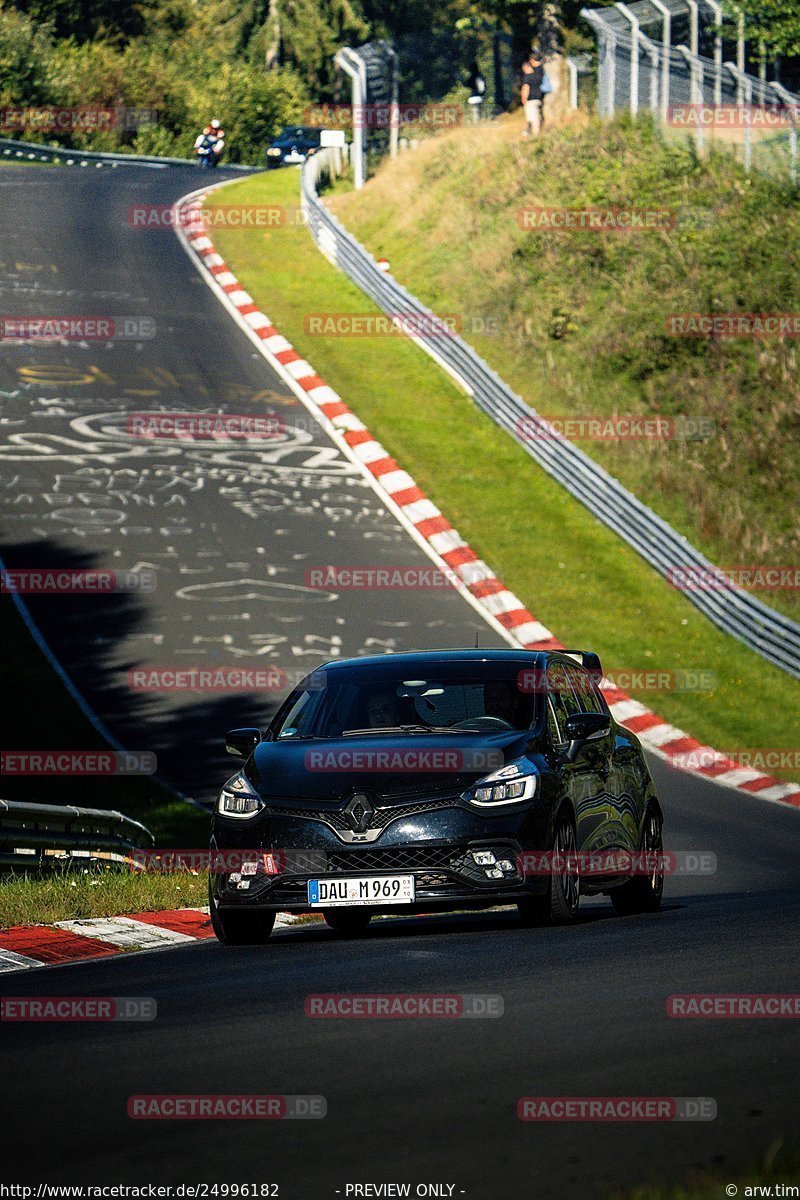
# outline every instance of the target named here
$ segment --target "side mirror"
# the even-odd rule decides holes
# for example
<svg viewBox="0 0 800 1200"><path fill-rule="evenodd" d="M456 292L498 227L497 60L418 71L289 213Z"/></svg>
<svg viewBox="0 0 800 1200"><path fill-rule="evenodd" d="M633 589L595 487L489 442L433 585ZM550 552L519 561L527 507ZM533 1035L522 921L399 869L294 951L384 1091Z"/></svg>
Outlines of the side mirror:
<svg viewBox="0 0 800 1200"><path fill-rule="evenodd" d="M248 758L252 752L261 741L262 737L260 729L252 727L244 727L228 731L225 736L225 744L227 753L236 757Z"/></svg>
<svg viewBox="0 0 800 1200"><path fill-rule="evenodd" d="M611 725L609 715L602 713L577 713L567 719L565 731L569 744L566 756L568 761L574 760L581 746L587 741L596 739L607 735L610 731Z"/></svg>

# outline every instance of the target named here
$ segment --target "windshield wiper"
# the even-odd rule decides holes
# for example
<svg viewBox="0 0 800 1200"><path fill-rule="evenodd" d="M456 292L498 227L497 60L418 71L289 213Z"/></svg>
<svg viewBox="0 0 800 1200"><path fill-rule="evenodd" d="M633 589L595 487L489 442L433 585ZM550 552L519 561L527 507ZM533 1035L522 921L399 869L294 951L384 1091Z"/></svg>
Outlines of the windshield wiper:
<svg viewBox="0 0 800 1200"><path fill-rule="evenodd" d="M398 733L443 733L447 734L472 733L480 732L475 730L461 730L446 726L430 726L422 724L406 724L388 727L373 727L343 731L343 737L353 736L380 735Z"/></svg>

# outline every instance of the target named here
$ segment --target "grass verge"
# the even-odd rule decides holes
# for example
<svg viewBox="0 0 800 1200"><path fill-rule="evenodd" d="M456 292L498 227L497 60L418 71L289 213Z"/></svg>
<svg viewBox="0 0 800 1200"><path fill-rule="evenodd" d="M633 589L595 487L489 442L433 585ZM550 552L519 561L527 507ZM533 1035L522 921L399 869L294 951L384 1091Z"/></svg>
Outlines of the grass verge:
<svg viewBox="0 0 800 1200"><path fill-rule="evenodd" d="M405 339L318 338L307 333L307 314L377 311L356 288L318 253L304 228L290 224L265 231L214 227L215 244L239 279L281 331L349 405L505 582L567 644L596 649L609 672L657 668L668 674L683 669L712 671L717 683L711 692L631 689L632 694L678 726L722 750L792 747L796 742L797 683L710 624L680 593L670 588L643 561L537 467L511 439L480 413L423 352ZM279 171L235 183L216 193L216 204L298 204L299 178L295 171Z"/></svg>
<svg viewBox="0 0 800 1200"><path fill-rule="evenodd" d="M26 924L48 924L58 921L122 915L143 912L202 906L207 903L207 873L166 875L143 874L114 870L106 872L91 871L85 874L55 872L50 876L39 878L4 877L0 887L0 929Z"/></svg>
<svg viewBox="0 0 800 1200"><path fill-rule="evenodd" d="M468 340L526 401L546 416L580 418L632 413L690 422L713 432L708 437L579 441L582 448L716 562L724 565L796 565L800 560L800 482L796 468L800 410L800 378L796 337L685 337L671 333L670 317L693 313L800 314L800 209L797 189L743 170L723 148L699 157L692 139L663 137L647 117L604 124L579 115L533 142L521 142L519 118L454 130L383 166L362 192L335 195L331 207L374 255L388 257L395 276L437 312L459 314ZM665 228L629 234L543 228L533 210L594 208L663 213ZM800 589L759 593L770 604L800 618ZM524 210L537 227L520 227Z"/></svg>
<svg viewBox="0 0 800 1200"><path fill-rule="evenodd" d="M762 1160L746 1172L706 1173L693 1178L681 1187L645 1186L614 1194L613 1200L716 1200L732 1196L744 1200L765 1196L796 1195L796 1192L778 1190L779 1185L793 1185L796 1189L800 1168L800 1153L785 1148L779 1140L771 1146Z"/></svg>

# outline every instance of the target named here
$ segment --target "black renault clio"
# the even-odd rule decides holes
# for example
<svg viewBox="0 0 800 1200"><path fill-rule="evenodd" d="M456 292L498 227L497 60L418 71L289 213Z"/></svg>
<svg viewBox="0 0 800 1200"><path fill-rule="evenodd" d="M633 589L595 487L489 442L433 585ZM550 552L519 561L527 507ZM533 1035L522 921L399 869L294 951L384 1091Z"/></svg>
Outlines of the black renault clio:
<svg viewBox="0 0 800 1200"><path fill-rule="evenodd" d="M211 841L210 906L214 931L225 944L260 943L269 937L277 912L321 912L329 927L351 935L365 929L373 914L426 912L516 904L527 924L573 922L582 893L608 893L618 912L654 911L663 891L662 812L638 739L614 721L598 685L602 670L596 655L582 651L534 652L508 649L418 652L333 661L311 673L288 697L265 732L251 727L227 733L228 752L246 759L243 768L223 786L215 807Z"/></svg>

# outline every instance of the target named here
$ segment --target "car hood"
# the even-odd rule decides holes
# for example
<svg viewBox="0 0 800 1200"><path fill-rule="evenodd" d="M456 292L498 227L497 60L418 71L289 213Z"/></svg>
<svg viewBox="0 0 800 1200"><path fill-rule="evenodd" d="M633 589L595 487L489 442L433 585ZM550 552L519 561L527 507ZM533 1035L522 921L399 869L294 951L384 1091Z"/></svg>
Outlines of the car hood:
<svg viewBox="0 0 800 1200"><path fill-rule="evenodd" d="M531 734L507 731L493 734L441 734L383 735L285 742L261 742L245 768L248 780L266 802L276 797L341 801L358 791L368 791L388 804L419 794L462 790L534 749Z"/></svg>

